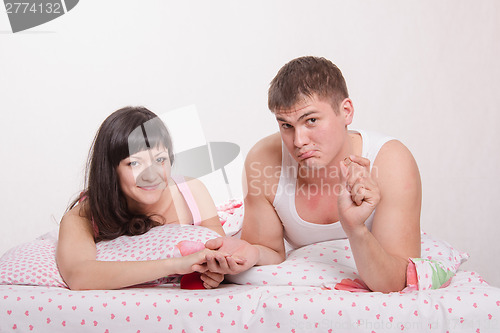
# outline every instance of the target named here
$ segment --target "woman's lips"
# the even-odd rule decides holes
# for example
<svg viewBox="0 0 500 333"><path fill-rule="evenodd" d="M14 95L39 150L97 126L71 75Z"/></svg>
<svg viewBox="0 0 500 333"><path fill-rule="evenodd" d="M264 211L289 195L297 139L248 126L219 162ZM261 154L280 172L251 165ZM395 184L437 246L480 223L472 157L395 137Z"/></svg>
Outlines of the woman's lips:
<svg viewBox="0 0 500 333"><path fill-rule="evenodd" d="M161 184L157 184L155 185L144 186L140 186L138 185L139 189L140 188L147 191L152 191L157 189L160 185Z"/></svg>

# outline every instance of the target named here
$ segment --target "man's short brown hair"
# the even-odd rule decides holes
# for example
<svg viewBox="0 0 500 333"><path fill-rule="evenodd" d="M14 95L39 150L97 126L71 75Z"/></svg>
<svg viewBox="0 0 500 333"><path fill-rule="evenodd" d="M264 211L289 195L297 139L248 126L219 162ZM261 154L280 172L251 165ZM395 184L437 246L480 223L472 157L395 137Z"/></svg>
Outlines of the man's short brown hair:
<svg viewBox="0 0 500 333"><path fill-rule="evenodd" d="M315 96L331 103L332 107L337 114L339 112L338 106L341 101L349 97L345 80L339 68L330 61L322 57L305 56L292 60L283 66L271 82L268 94L268 107L273 113L282 110L289 110L304 99Z"/></svg>

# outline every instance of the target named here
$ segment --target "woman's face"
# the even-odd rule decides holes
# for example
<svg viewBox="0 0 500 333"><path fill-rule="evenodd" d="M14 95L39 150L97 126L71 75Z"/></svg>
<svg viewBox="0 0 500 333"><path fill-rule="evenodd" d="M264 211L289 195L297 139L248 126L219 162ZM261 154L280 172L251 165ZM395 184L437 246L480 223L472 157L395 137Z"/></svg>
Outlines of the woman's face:
<svg viewBox="0 0 500 333"><path fill-rule="evenodd" d="M117 167L117 172L119 179L119 185L126 198L130 209L141 209L158 202L164 190L167 186L170 175L171 169L168 150L160 146L136 153L122 160Z"/></svg>

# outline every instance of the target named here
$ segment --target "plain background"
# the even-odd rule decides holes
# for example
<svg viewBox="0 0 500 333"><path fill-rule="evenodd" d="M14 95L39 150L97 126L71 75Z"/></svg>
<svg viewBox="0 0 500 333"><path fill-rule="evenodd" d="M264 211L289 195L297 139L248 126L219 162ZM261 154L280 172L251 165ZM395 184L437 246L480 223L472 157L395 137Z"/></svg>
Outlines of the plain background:
<svg viewBox="0 0 500 333"><path fill-rule="evenodd" d="M23 33L12 34L5 12L0 13L0 168L1 254L11 247L30 240L56 227L69 202L81 190L86 156L96 130L108 114L124 105L144 105L159 114L188 105L196 105L206 139L210 141L230 141L240 145L243 157L257 140L278 130L277 125L267 106L267 85L282 65L296 57L306 55L324 56L338 65L344 73L356 111L353 127L379 131L398 138L411 149L419 165L423 186L422 229L472 256L462 269L478 271L491 285L500 286L498 269L500 253L498 205L500 198L500 135L498 131L500 123L500 2L495 0L319 1L248 1L82 0L72 11L58 19Z"/></svg>

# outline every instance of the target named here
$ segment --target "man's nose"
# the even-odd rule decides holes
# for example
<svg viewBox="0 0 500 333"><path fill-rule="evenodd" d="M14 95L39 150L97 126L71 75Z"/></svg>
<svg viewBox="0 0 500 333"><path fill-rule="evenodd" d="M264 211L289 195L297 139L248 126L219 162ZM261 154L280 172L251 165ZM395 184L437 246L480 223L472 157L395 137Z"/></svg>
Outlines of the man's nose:
<svg viewBox="0 0 500 333"><path fill-rule="evenodd" d="M294 137L294 145L299 148L307 144L309 140L307 132L307 130L299 127L297 127L295 128Z"/></svg>

